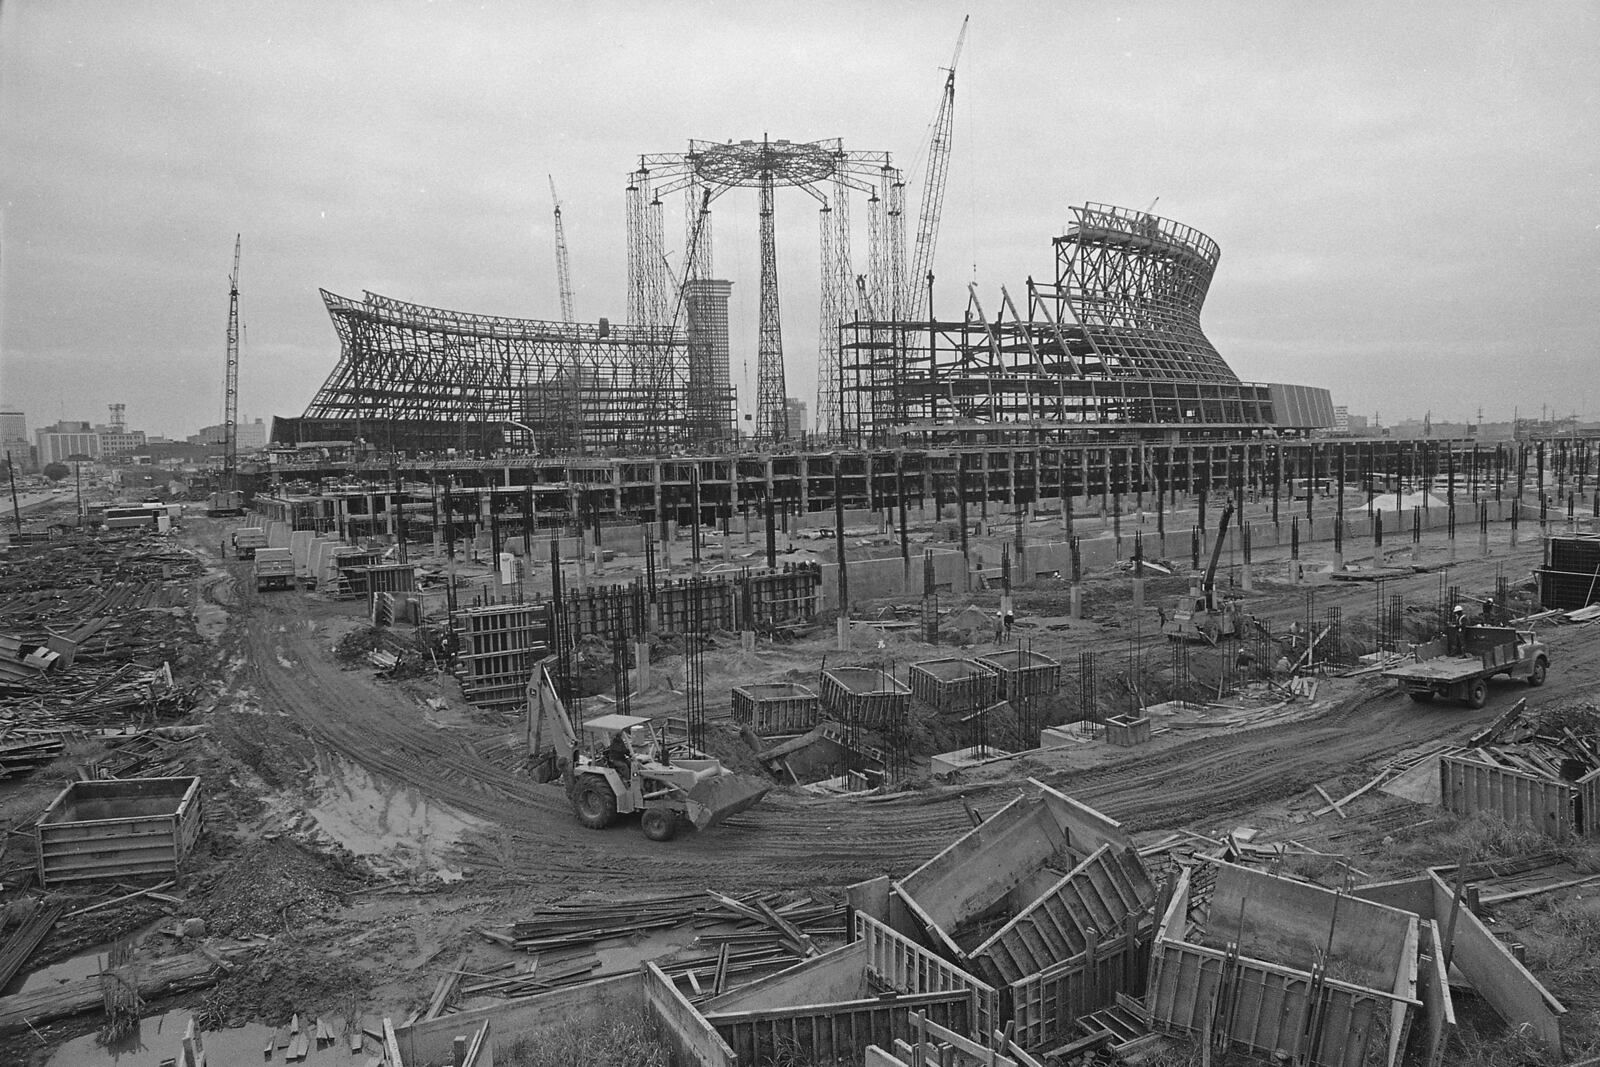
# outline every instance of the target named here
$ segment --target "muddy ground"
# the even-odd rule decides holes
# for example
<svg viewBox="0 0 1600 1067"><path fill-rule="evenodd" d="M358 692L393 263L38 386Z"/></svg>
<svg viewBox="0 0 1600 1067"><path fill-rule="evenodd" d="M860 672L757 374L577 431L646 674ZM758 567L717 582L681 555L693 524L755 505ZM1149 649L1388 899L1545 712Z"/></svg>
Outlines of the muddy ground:
<svg viewBox="0 0 1600 1067"><path fill-rule="evenodd" d="M952 785L925 779L893 798L824 799L785 789L712 831L655 844L629 824L599 833L578 826L560 789L527 777L516 717L471 708L447 672L390 682L363 661L342 665L333 654L340 639L363 626L362 605L299 592L255 593L245 563L218 556L227 525L189 517L176 537L207 565L189 597L203 696L190 719L211 728L191 749L193 769L204 776L210 822L176 906L136 902L63 923L39 955L47 963L137 932L151 952L177 951L178 939L148 933L181 918L204 918L208 936L249 947L242 964L217 987L182 1001L208 1024L281 1023L291 1012L406 1016L426 1004L436 980L467 948L473 968L509 957L473 931L530 916L543 902L580 896L600 900L685 890L831 889L880 873L903 874L969 827L966 804L991 812L1033 776L1105 811L1149 840L1173 830L1314 823L1318 784L1336 797L1367 780L1384 760L1435 741L1462 739L1524 695L1537 705L1592 701L1600 675L1593 627L1543 625L1555 666L1542 690L1499 682L1486 709L1414 704L1374 675L1321 678L1315 697L1287 702L1274 693L1225 697L1133 750L1077 743L985 766ZM1142 614L1133 613L1126 576L1102 576L1086 583L1087 620L1069 621L1065 585L1017 592L1018 636L1060 661L1074 685L1080 652L1100 652L1099 682L1109 708L1171 681L1171 651L1158 634L1158 609L1187 584L1183 579L1151 580ZM754 681L815 681L820 663L913 663L931 651L907 632L857 628L856 649L840 654L826 625L813 638L744 654L731 634L704 656L707 705L724 709L731 686ZM1315 589L1315 615L1340 606L1347 635L1369 631L1379 597L1369 583L1289 583L1284 552L1258 552L1246 609L1279 632L1306 615L1306 588ZM1431 610L1446 583L1475 598L1493 593L1497 575L1520 582L1540 560L1536 537L1513 548L1497 527L1492 558L1479 560L1463 540L1453 567L1387 582L1384 591ZM1437 817L1434 810L1372 796L1338 827L1342 852L1379 856L1396 822ZM21 820L47 802L75 770L67 760L27 779L0 785L0 819ZM667 658L634 711L682 714L681 666ZM82 1020L29 1033L0 1062L43 1063L51 1047L95 1024ZM942 598L947 612L975 606L977 618L993 618L997 592ZM1419 562L1441 568L1448 561L1443 540L1425 543ZM1064 694L1043 709L1057 723L1076 711ZM724 749L736 747L730 722L712 724ZM972 634L979 652L996 647L981 625Z"/></svg>

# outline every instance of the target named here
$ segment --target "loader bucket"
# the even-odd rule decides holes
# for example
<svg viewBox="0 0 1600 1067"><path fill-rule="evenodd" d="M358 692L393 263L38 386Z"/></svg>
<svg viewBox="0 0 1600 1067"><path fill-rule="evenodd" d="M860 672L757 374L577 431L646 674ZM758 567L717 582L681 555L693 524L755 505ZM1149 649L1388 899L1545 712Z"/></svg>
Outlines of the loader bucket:
<svg viewBox="0 0 1600 1067"><path fill-rule="evenodd" d="M759 802L773 787L773 783L764 780L728 773L706 777L695 783L687 792L686 815L697 830L704 830L735 814L747 810Z"/></svg>

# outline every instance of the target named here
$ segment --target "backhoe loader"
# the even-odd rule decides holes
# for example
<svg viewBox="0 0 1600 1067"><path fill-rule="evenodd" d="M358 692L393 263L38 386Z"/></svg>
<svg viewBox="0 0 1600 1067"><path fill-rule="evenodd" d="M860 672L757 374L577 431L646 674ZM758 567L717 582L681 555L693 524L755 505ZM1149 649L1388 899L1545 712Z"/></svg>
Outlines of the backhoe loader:
<svg viewBox="0 0 1600 1067"><path fill-rule="evenodd" d="M528 699L530 753L537 759L553 750L555 772L560 778L579 821L590 829L606 829L622 815L638 812L643 833L653 841L671 840L685 822L701 831L757 804L772 787L772 783L731 773L717 759L672 757L664 738L658 736L649 718L614 713L584 721L581 731L575 728L546 665L536 668Z"/></svg>

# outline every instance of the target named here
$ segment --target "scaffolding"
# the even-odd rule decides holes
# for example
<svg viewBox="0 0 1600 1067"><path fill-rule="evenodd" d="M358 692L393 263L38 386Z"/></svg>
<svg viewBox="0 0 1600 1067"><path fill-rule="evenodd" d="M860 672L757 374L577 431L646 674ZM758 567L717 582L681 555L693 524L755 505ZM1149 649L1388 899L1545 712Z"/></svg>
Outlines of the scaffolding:
<svg viewBox="0 0 1600 1067"><path fill-rule="evenodd" d="M901 320L880 307L841 328L841 416L846 440L878 444L910 433L949 439L958 432L1004 424L1009 428L1061 432L1068 429L1190 426L1196 429L1255 430L1275 422L1271 387L1241 382L1200 329L1199 316L1221 251L1213 240L1189 226L1139 211L1093 203L1075 208L1066 234L1054 239L1055 279L1044 285L1028 279L1024 313L1004 286L989 315L973 285L961 319Z"/></svg>
<svg viewBox="0 0 1600 1067"><path fill-rule="evenodd" d="M708 430L690 408L686 334L675 326L568 323L473 314L406 303L368 292L360 302L325 291L321 293L341 343L340 359L293 429L298 440L361 440L393 452L485 452L508 447L550 452L629 450L650 452L697 442Z"/></svg>

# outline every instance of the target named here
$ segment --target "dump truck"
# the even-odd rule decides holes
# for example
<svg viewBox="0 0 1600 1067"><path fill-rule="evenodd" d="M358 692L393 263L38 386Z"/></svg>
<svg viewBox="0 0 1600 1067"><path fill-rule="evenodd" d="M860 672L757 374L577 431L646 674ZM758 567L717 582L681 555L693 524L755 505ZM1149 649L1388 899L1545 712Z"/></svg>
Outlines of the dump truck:
<svg viewBox="0 0 1600 1067"><path fill-rule="evenodd" d="M266 530L256 527L245 527L234 531L230 539L238 559L252 559L258 549L265 548L268 543Z"/></svg>
<svg viewBox="0 0 1600 1067"><path fill-rule="evenodd" d="M296 581L294 558L289 548L262 548L255 550L252 567L257 592L293 589Z"/></svg>
<svg viewBox="0 0 1600 1067"><path fill-rule="evenodd" d="M771 782L735 774L715 759L674 755L650 718L613 713L589 719L576 729L546 665L538 666L529 689L529 744L537 765L546 754L553 754L553 771L562 783L580 824L598 831L612 826L621 816L637 813L644 836L655 841L670 841L685 824L702 831L757 804L773 787Z"/></svg>
<svg viewBox="0 0 1600 1067"><path fill-rule="evenodd" d="M1460 653L1448 654L1448 640L1438 639L1415 647L1415 661L1384 671L1382 677L1394 679L1413 701L1425 702L1441 697L1459 701L1474 709L1484 707L1488 697L1488 680L1498 675L1525 681L1531 686L1544 685L1549 663L1549 650L1533 631L1500 626L1474 625L1461 628Z"/></svg>
<svg viewBox="0 0 1600 1067"><path fill-rule="evenodd" d="M1241 614L1236 604L1218 597L1215 587L1215 575L1226 538L1227 526L1235 508L1230 501L1223 510L1208 566L1202 576L1193 582L1188 593L1177 598L1170 616L1163 625L1163 633L1172 641L1190 642L1205 641L1214 645L1221 639L1239 633L1242 625Z"/></svg>

